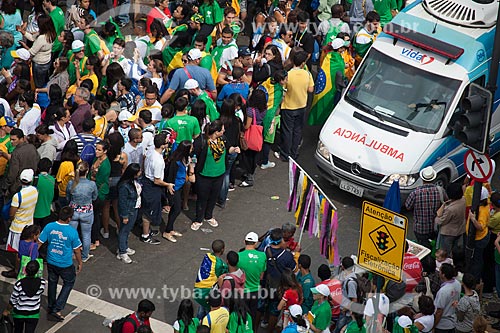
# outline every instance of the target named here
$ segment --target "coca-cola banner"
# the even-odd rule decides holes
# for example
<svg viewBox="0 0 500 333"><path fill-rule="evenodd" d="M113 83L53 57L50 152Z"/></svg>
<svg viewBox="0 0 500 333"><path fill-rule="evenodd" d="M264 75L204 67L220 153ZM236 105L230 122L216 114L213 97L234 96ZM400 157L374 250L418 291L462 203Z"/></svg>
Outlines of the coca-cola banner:
<svg viewBox="0 0 500 333"><path fill-rule="evenodd" d="M287 204L288 211L294 212L297 227L301 229L299 240L300 244L304 232L306 231L311 238L314 236L320 239L320 251L321 255L327 258L330 263L338 266L340 262L338 251L337 233L338 225L338 212L335 206L316 183L297 162L290 158L289 161L289 198Z"/></svg>

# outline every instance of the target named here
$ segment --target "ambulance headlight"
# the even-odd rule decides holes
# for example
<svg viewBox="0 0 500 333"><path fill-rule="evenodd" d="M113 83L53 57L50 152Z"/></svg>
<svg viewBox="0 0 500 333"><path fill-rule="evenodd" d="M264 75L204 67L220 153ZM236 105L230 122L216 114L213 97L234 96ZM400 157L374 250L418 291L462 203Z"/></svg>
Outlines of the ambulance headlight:
<svg viewBox="0 0 500 333"><path fill-rule="evenodd" d="M412 174L408 175L402 174L392 174L386 179L385 184L390 185L396 180L399 180L399 183L401 187L407 187L412 185L415 183L419 176L418 174Z"/></svg>
<svg viewBox="0 0 500 333"><path fill-rule="evenodd" d="M322 156L325 160L330 161L330 154L327 148L322 142L320 139L318 142L317 148L317 152L318 152L320 156Z"/></svg>

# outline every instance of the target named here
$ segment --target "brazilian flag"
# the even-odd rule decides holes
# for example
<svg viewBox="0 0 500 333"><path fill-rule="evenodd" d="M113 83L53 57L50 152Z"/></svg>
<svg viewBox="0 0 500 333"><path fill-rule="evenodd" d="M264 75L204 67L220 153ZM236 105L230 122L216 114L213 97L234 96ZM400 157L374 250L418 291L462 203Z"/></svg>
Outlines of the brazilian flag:
<svg viewBox="0 0 500 333"><path fill-rule="evenodd" d="M265 92L267 101L267 111L264 117L263 122L263 133L267 133L268 133L277 110L280 106L283 98L283 88L280 83L275 83L269 78L261 84L257 89L259 89ZM270 143L274 143L274 137L266 139L266 135L264 134L264 141Z"/></svg>
<svg viewBox="0 0 500 333"><path fill-rule="evenodd" d="M334 99L336 91L335 82L336 72L341 71L344 75L345 64L341 54L337 52L329 52L326 56L319 71L315 84L315 90L311 110L308 119L308 125L323 125L334 108Z"/></svg>
<svg viewBox="0 0 500 333"><path fill-rule="evenodd" d="M162 52L163 63L167 66L167 73L169 73L173 70L184 66L182 61L183 49L183 48L166 47Z"/></svg>
<svg viewBox="0 0 500 333"><path fill-rule="evenodd" d="M200 62L199 66L208 70L209 70L215 86L218 74L216 63L210 53L204 52L202 52L202 58Z"/></svg>

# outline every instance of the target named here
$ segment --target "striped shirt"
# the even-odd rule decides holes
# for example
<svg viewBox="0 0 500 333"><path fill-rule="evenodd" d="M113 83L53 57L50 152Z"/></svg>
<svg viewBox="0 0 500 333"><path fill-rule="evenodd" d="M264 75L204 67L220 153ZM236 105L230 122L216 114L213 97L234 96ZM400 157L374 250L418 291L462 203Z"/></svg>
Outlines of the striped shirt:
<svg viewBox="0 0 500 333"><path fill-rule="evenodd" d="M78 154L80 155L84 147L84 142L80 139L78 135L74 135L69 139L75 141L77 145L78 149ZM87 144L92 144L96 138L96 136L92 134L84 133L80 133L82 134L79 134L84 140ZM101 141L98 137L97 139L94 146Z"/></svg>
<svg viewBox="0 0 500 333"><path fill-rule="evenodd" d="M12 199L11 207L18 207L13 220L9 230L15 233L21 233L25 226L33 224L33 220L34 212L38 198L38 192L35 187L30 185L31 186L25 186L20 190L21 196L21 203L19 203L19 197L16 193Z"/></svg>
<svg viewBox="0 0 500 333"><path fill-rule="evenodd" d="M41 303L41 297L46 288L46 280L39 278L25 278L20 280L19 280L14 284L13 291L10 298L9 303L13 306L14 310L13 317L38 317Z"/></svg>

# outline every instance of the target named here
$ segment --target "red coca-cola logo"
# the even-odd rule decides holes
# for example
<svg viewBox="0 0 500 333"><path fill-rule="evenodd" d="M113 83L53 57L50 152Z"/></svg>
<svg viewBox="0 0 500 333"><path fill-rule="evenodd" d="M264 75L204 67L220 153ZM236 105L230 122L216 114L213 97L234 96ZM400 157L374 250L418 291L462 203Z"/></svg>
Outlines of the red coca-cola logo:
<svg viewBox="0 0 500 333"><path fill-rule="evenodd" d="M421 267L421 263L419 261L415 261L411 263L404 263L403 268L404 271L409 270L420 269Z"/></svg>

